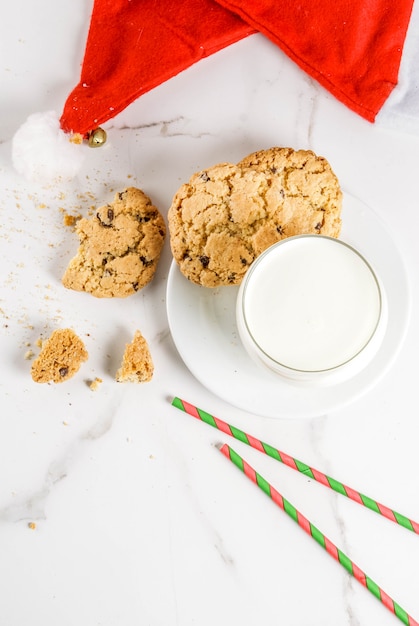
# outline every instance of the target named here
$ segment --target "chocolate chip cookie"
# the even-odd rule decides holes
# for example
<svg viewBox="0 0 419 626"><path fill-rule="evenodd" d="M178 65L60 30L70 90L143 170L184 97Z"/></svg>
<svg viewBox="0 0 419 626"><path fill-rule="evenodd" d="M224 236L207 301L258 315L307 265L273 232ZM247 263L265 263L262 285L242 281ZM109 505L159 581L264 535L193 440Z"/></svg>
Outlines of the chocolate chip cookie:
<svg viewBox="0 0 419 626"><path fill-rule="evenodd" d="M80 241L78 252L70 262L62 279L63 285L70 289L87 292L99 298L124 297L130 296L147 285L153 278L165 239L166 229L163 217L142 190L131 187L116 194L113 202L99 208L92 219L84 218L78 220L75 229Z"/></svg>
<svg viewBox="0 0 419 626"><path fill-rule="evenodd" d="M316 155L312 150L294 150L290 148L274 147L266 150L261 150L250 154L239 162L239 167L250 168L264 173L270 177L272 187L284 196L283 211L287 213L292 212L294 229L302 233L317 233L333 237L338 237L341 229L341 218L342 194L339 182L329 163L324 157Z"/></svg>

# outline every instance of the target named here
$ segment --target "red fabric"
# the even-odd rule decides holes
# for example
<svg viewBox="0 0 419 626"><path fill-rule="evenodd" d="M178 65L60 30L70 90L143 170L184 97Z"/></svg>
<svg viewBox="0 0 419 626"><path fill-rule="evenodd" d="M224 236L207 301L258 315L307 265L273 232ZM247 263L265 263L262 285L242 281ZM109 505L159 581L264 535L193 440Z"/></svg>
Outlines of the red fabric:
<svg viewBox="0 0 419 626"><path fill-rule="evenodd" d="M64 131L86 134L117 114L143 94L205 57L253 33L254 29L238 17L212 0L187 0L156 2L148 0L95 0L93 8L80 81L66 101L60 121Z"/></svg>
<svg viewBox="0 0 419 626"><path fill-rule="evenodd" d="M350 108L372 122L396 84L401 56L412 7L413 0L226 0L181 0L170 2L151 2L147 0L95 0L79 83L68 97L61 118L61 127L67 132L87 133L114 116L143 94L177 74L199 60L259 30L276 44L304 70Z"/></svg>
<svg viewBox="0 0 419 626"><path fill-rule="evenodd" d="M397 82L402 52L414 0L219 0L220 4L233 11L276 44L306 72L313 77L347 106L368 120L372 122Z"/></svg>

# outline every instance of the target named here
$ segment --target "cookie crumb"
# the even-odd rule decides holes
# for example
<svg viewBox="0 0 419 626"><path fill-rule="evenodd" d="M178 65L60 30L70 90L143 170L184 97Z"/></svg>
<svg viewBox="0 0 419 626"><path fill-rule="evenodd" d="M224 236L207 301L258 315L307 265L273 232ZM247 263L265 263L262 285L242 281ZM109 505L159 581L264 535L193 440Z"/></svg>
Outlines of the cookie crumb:
<svg viewBox="0 0 419 626"><path fill-rule="evenodd" d="M78 221L82 218L81 214L79 214L73 215L68 213L64 213L63 221L64 225L70 227L74 227Z"/></svg>
<svg viewBox="0 0 419 626"><path fill-rule="evenodd" d="M94 380L88 381L88 385L89 387L92 391L96 391L98 390L100 385L103 381L101 378L97 377Z"/></svg>
<svg viewBox="0 0 419 626"><path fill-rule="evenodd" d="M28 528L32 530L35 530L36 528L36 523L34 522L29 522L28 524Z"/></svg>
<svg viewBox="0 0 419 626"><path fill-rule="evenodd" d="M152 378L154 371L154 366L149 348L147 342L139 330L137 330L131 343L126 345L121 366L117 371L115 376L116 382L133 382L138 383L149 382Z"/></svg>
<svg viewBox="0 0 419 626"><path fill-rule="evenodd" d="M31 349L27 351L26 352L24 356L25 360L30 360L35 356L33 351Z"/></svg>
<svg viewBox="0 0 419 626"><path fill-rule="evenodd" d="M79 133L75 133L70 137L69 141L74 144L77 145L81 145L83 142L83 135Z"/></svg>

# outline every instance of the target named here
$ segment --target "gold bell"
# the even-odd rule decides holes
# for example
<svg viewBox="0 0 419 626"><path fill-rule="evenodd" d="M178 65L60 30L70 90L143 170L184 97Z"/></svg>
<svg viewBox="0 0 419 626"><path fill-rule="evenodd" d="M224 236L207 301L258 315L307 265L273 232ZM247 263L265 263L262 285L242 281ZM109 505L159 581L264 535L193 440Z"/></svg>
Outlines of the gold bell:
<svg viewBox="0 0 419 626"><path fill-rule="evenodd" d="M107 136L106 131L99 127L89 133L88 138L88 143L89 147L94 147L92 148L99 147L103 145L104 145L107 139Z"/></svg>

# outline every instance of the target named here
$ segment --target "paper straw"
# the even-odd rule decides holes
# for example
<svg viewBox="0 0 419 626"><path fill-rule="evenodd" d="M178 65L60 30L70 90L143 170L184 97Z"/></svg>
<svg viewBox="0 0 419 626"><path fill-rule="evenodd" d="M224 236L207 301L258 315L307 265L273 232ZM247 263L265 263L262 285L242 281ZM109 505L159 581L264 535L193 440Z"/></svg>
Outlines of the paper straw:
<svg viewBox="0 0 419 626"><path fill-rule="evenodd" d="M173 406L250 446L295 470L324 485L390 520L413 532L419 534L419 523L414 521L367 496L353 489L333 478L317 470L262 441L254 437L218 418L175 396L172 402Z"/></svg>
<svg viewBox="0 0 419 626"><path fill-rule="evenodd" d="M359 582L371 592L378 600L407 626L419 626L418 622L414 619L386 593L347 556L337 547L271 485L258 473L236 452L225 443L220 447L220 451L231 461L256 485L267 495L303 529L307 533L314 539Z"/></svg>

